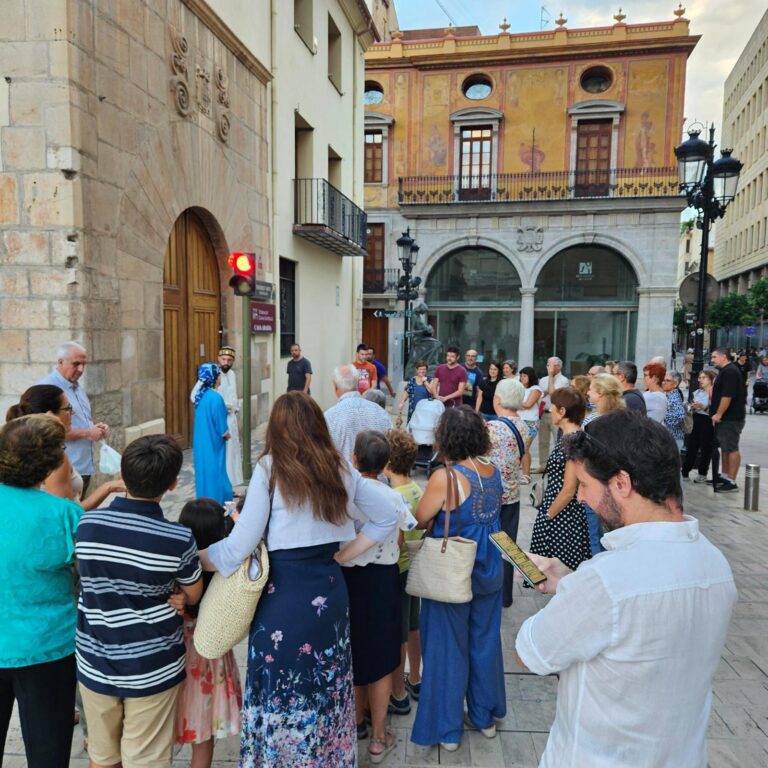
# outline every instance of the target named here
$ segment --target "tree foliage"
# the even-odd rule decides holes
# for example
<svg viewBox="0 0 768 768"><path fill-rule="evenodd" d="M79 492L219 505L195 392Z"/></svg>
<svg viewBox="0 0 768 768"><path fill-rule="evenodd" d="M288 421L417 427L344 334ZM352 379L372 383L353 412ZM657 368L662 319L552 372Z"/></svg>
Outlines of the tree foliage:
<svg viewBox="0 0 768 768"><path fill-rule="evenodd" d="M749 296L733 293L720 298L711 305L707 314L707 325L713 329L748 325L755 321L755 311Z"/></svg>
<svg viewBox="0 0 768 768"><path fill-rule="evenodd" d="M751 303L755 311L756 315L768 316L768 278L762 278L752 285L748 291Z"/></svg>

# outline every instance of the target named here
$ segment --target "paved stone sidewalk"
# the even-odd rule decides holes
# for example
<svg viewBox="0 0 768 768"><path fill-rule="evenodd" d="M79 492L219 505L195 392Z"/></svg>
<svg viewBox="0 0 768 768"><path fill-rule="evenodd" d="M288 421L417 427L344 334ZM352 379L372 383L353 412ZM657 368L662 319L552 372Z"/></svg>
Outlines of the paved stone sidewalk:
<svg viewBox="0 0 768 768"><path fill-rule="evenodd" d="M709 731L709 767L714 768L761 768L768 765L768 444L763 435L768 419L750 415L744 438L760 448L744 458L764 465L761 511L753 514L742 511L743 492L714 495L710 487L685 483L685 510L700 520L702 531L724 552L732 567L740 593L714 688L713 707ZM504 613L502 628L509 713L500 723L498 737L490 741L477 732L467 732L459 750L451 754L437 748L422 750L409 741L414 714L391 718L399 739L396 750L382 764L391 768L442 765L493 768L536 768L553 718L557 680L553 677L542 678L521 672L514 659L514 639L521 623L549 599L517 585L514 606ZM181 484L164 505L170 518L177 516L182 503L195 495L190 463L186 461ZM6 747L5 768L21 768L25 765L17 718L13 719ZM214 767L233 768L237 765L238 741L235 736L216 745ZM521 513L520 544L528 544L535 511L526 504ZM88 760L82 748L82 734L76 730L70 767L85 768ZM190 764L188 747L177 754L173 768L185 768ZM245 642L235 649L244 679ZM360 765L368 765L367 742L361 743Z"/></svg>

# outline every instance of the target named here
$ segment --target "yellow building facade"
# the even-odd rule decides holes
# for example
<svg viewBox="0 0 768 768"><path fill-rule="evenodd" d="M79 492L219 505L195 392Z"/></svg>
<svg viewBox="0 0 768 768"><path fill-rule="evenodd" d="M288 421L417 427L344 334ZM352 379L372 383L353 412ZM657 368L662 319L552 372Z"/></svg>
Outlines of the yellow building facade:
<svg viewBox="0 0 768 768"><path fill-rule="evenodd" d="M391 41L372 46L366 54L366 201L370 243L365 284L364 333L380 342L386 337L391 365L398 369L402 330L397 320L385 331L371 318L374 310L395 305L396 238L408 228L420 247L415 273L422 278L428 319L441 343L476 347L486 360L502 355L539 368L550 354L563 357L568 371L577 372L593 361L613 357L639 359L666 351L671 334L680 210L674 149L682 133L686 62L698 39L680 13L670 22L634 25L619 14L611 26L571 30L561 16L554 31L484 36L474 27L394 32Z"/></svg>

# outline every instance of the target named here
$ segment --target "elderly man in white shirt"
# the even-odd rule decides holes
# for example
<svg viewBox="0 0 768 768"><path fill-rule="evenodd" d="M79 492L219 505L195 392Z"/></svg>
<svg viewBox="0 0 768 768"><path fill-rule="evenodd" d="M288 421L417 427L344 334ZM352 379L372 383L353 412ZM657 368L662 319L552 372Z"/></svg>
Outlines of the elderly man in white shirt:
<svg viewBox="0 0 768 768"><path fill-rule="evenodd" d="M545 468L550 451L552 437L555 432L552 427L552 423L550 411L552 393L557 389L568 386L570 382L567 377L562 374L562 360L558 357L550 357L547 361L547 377L539 380L539 387L544 391L540 402L544 406L540 419L538 439L539 468L534 471L541 471Z"/></svg>
<svg viewBox="0 0 768 768"><path fill-rule="evenodd" d="M700 533L697 520L682 514L679 451L665 427L633 411L610 412L563 441L567 459L575 464L580 499L594 509L606 532L601 541L606 549L571 572L558 559L531 556L548 577L540 589L555 595L549 603L522 625L515 644L520 662L536 674L559 674L556 715L539 768L706 768L706 740L712 695L712 680L721 656L736 595L732 572L723 554Z"/></svg>
<svg viewBox="0 0 768 768"><path fill-rule="evenodd" d="M333 381L338 402L325 412L325 418L334 444L344 458L351 462L356 437L359 432L366 430L378 430L385 433L393 428L391 418L383 408L363 398L358 391L358 371L352 364L346 364L334 368Z"/></svg>

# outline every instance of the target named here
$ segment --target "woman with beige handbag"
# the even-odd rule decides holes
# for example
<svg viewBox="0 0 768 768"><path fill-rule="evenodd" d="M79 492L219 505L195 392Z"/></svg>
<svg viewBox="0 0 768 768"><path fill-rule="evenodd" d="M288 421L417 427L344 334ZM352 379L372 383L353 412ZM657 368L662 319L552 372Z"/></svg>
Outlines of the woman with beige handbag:
<svg viewBox="0 0 768 768"><path fill-rule="evenodd" d="M251 622L248 646L248 662L241 723L241 765L277 768L317 765L352 768L358 764L347 592L341 569L334 557L341 542L355 541L345 550L352 557L393 536L399 516L386 488L367 482L335 449L320 407L304 392L292 391L275 400L266 431L264 451L254 471L240 518L229 536L200 552L202 567L230 576L264 539L269 555L269 577ZM347 508L352 502L367 519L358 534Z"/></svg>
<svg viewBox="0 0 768 768"><path fill-rule="evenodd" d="M489 539L489 534L500 530L502 487L499 471L484 458L491 447L484 419L467 405L445 410L436 430L436 447L447 468L436 470L431 477L416 513L420 526L433 522L432 537L439 540L435 559L474 544L475 556L468 577L464 603L422 598L421 626L423 661L422 688L412 734L412 741L423 746L439 744L449 752L458 749L465 725L479 729L488 739L496 735L495 720L506 716L506 703L500 629L502 605L502 558ZM408 590L413 595L411 581L418 572L420 550L412 561ZM423 589L417 591L422 595L432 588L426 575L422 574ZM458 551L454 562L459 563L464 559ZM463 710L465 698L468 706L467 716ZM464 590L463 585L457 584L454 590Z"/></svg>

